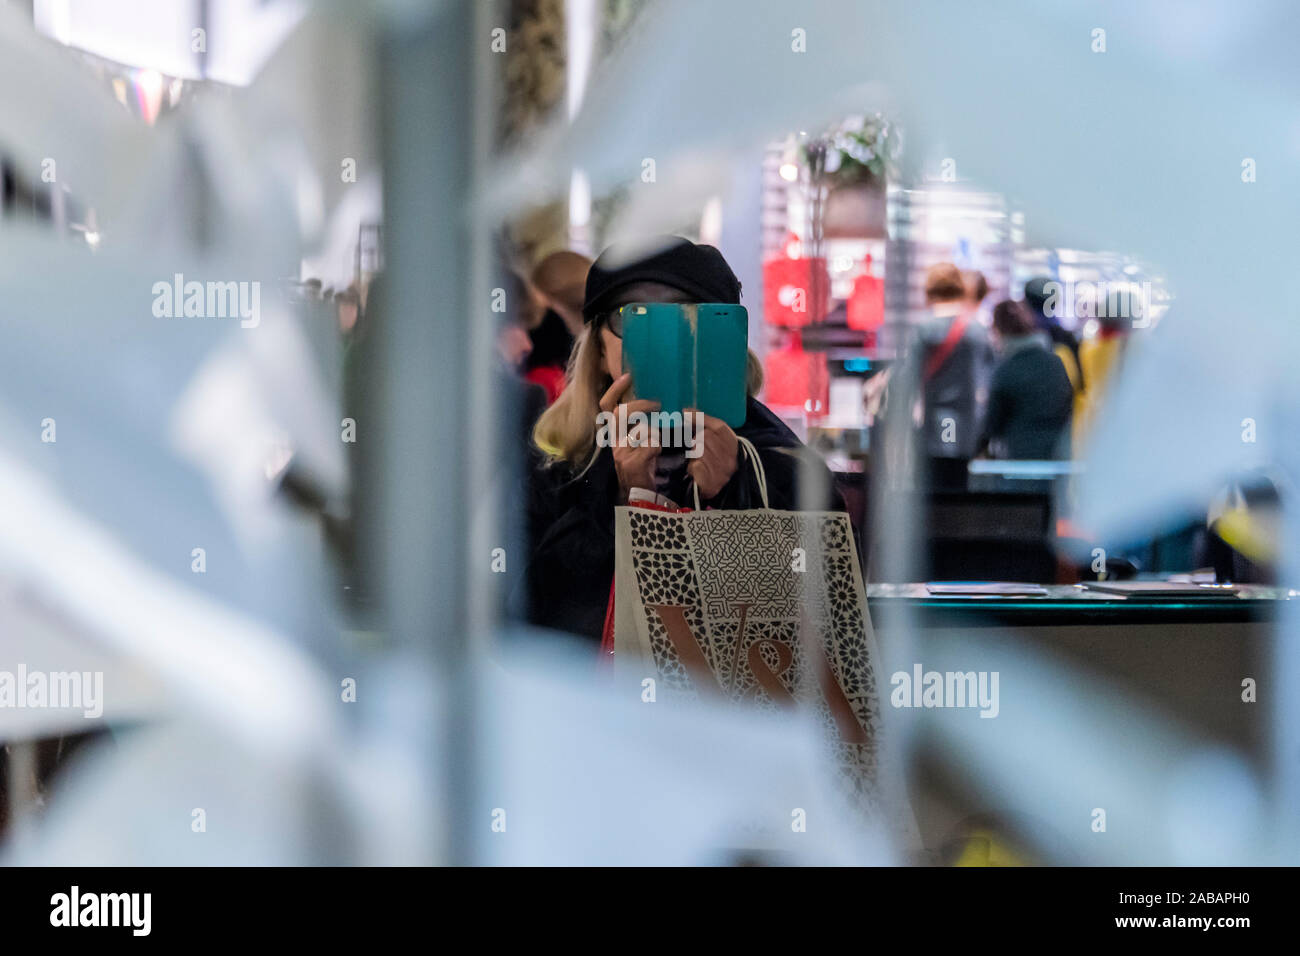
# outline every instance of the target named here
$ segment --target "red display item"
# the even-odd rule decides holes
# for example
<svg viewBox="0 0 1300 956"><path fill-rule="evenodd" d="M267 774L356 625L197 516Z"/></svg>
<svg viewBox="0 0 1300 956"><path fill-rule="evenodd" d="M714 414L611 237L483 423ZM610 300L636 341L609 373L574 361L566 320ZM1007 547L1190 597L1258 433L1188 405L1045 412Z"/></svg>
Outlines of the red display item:
<svg viewBox="0 0 1300 956"><path fill-rule="evenodd" d="M792 258L778 257L764 263L764 319L771 324L788 328L798 328L823 319L826 313L829 288L829 278L825 258Z"/></svg>
<svg viewBox="0 0 1300 956"><path fill-rule="evenodd" d="M871 257L867 255L864 273L855 279L853 289L846 306L846 320L848 327L855 330L871 332L880 328L884 321L884 280L871 275Z"/></svg>
<svg viewBox="0 0 1300 956"><path fill-rule="evenodd" d="M770 350L765 357L765 400L767 405L802 408L811 420L820 418L827 414L829 407L829 374L825 354L804 352L800 345Z"/></svg>

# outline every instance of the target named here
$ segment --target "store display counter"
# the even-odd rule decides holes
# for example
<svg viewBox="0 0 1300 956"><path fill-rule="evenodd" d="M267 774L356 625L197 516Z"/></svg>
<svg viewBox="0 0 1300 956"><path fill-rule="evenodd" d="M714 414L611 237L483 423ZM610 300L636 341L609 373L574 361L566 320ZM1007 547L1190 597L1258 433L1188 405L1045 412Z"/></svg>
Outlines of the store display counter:
<svg viewBox="0 0 1300 956"><path fill-rule="evenodd" d="M1069 712L1072 728L1091 728L1064 746L1084 756L1099 745L1118 755L1110 766L1139 774L1148 756L1138 744L1154 727L1175 728L1176 739L1198 741L1207 754L1219 745L1245 757L1258 773L1266 773L1273 747L1268 716L1274 711L1276 637L1286 601L1300 598L1300 593L1288 589L1241 586L1237 594L1184 600L1137 598L1102 594L1076 585L1046 585L1042 597L931 595L924 583L868 585L867 594L880 660L878 671L882 701L892 701L896 683L919 670L999 675L998 720L982 720L977 712L962 715L959 727L985 741L1022 732L1050 734L1059 731L1061 714ZM980 786L982 780L961 774L941 738L931 733L915 737L912 800L926 845L941 846L998 805ZM898 716L906 726L920 727L932 711L908 710ZM1115 737L1114 714L1126 712L1132 738ZM1054 818L1046 829L1068 825Z"/></svg>
<svg viewBox="0 0 1300 956"><path fill-rule="evenodd" d="M1078 585L1045 585L1045 596L958 596L930 594L925 583L867 585L868 606L875 614L888 614L891 607L905 602L917 615L924 626L969 627L1008 625L1017 627L1034 626L1145 624L1191 624L1268 622L1277 618L1281 601L1300 599L1300 591L1285 588L1239 585L1236 594L1190 599L1159 599L1109 595Z"/></svg>

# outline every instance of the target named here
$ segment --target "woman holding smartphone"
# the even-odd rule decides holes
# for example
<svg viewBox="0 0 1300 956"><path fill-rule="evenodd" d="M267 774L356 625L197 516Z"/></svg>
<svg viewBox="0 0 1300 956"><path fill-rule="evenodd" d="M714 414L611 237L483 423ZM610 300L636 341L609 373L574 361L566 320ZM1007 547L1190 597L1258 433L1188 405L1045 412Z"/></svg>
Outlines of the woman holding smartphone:
<svg viewBox="0 0 1300 956"><path fill-rule="evenodd" d="M654 402L633 398L634 383L623 362L621 306L633 303L740 303L740 283L717 249L676 237L662 237L636 249L614 246L602 253L589 272L583 309L584 328L576 340L564 391L539 420L532 434L542 460L531 475L529 508L530 550L528 574L531 622L540 626L571 632L600 641L614 568L614 509L635 493L663 496L679 504L693 504L696 491L703 508L742 509L762 507L755 471L742 452L740 437L753 444L765 472L770 508L792 510L798 507L799 441L786 425L754 397L762 385L762 369L752 352L748 353L746 419L736 430L709 415L691 416L702 423L703 433L689 436L699 447L664 447L641 425L607 443L598 442L602 412L624 421L634 413L659 411ZM842 509L825 465L818 460L818 509Z"/></svg>

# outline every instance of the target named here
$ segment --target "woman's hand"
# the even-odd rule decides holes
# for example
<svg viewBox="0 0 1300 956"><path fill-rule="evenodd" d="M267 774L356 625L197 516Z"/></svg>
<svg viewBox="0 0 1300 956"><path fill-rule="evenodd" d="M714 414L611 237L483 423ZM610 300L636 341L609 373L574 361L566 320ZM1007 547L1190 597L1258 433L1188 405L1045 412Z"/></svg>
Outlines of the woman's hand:
<svg viewBox="0 0 1300 956"><path fill-rule="evenodd" d="M626 503L630 491L635 487L655 491L655 468L660 448L657 443L652 443L648 423L630 427L626 436L614 433L613 457L620 488L620 500ZM625 403L619 401L631 386L631 373L625 373L615 381L600 400L600 410L614 414L619 422L625 422L632 413L640 411L648 414L659 409L659 403L646 400L637 400Z"/></svg>
<svg viewBox="0 0 1300 956"><path fill-rule="evenodd" d="M698 413L693 409L686 409L683 414L693 420L703 420L703 432L694 436L694 440L701 449L700 457L688 458L687 470L697 486L702 499L710 499L719 494L736 472L738 464L738 440L732 429L722 420Z"/></svg>

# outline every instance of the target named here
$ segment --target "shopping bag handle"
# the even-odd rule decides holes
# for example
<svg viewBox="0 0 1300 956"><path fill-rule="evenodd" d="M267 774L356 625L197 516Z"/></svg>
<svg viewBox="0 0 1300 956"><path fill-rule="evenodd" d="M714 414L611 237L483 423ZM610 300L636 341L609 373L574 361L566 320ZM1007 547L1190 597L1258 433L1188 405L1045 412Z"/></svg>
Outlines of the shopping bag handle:
<svg viewBox="0 0 1300 956"><path fill-rule="evenodd" d="M754 445L748 438L738 435L737 440L746 457L752 465L757 483L763 508L767 509L770 507L764 466ZM699 494L698 485L692 481L692 492L696 511L702 510Z"/></svg>

